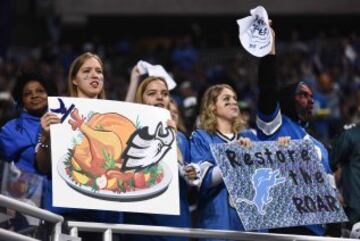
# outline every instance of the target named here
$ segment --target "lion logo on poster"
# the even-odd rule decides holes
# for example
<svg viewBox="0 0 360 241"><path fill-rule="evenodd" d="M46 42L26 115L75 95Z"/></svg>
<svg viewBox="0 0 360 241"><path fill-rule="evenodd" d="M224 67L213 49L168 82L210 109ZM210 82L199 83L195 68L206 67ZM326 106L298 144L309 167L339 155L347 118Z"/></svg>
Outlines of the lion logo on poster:
<svg viewBox="0 0 360 241"><path fill-rule="evenodd" d="M255 191L255 194L252 200L245 199L241 198L237 199L237 203L244 202L248 204L253 205L256 207L259 214L264 215L266 214L265 206L272 202L273 199L270 195L270 190L276 186L286 181L285 177L280 177L280 171L275 169L275 171L270 168L259 168L253 174L251 179L252 185Z"/></svg>

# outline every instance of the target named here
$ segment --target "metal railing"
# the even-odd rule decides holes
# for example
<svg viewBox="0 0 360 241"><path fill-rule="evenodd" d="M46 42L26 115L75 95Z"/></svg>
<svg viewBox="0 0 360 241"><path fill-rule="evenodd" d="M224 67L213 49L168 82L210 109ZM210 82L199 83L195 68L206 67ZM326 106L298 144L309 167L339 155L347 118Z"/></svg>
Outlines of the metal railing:
<svg viewBox="0 0 360 241"><path fill-rule="evenodd" d="M349 239L324 237L297 235L274 234L266 233L243 232L223 230L188 228L180 228L161 226L140 225L118 224L111 224L87 222L82 222L68 221L68 227L70 227L70 235L76 237L77 237L79 231L90 232L103 232L103 241L112 241L112 233L121 233L143 235L179 236L181 237L200 238L210 238L221 239L238 240L275 241L339 241L343 240L350 241L359 241L355 239Z"/></svg>
<svg viewBox="0 0 360 241"><path fill-rule="evenodd" d="M36 239L20 234L10 231L0 228L0 240L13 241L38 241L38 239Z"/></svg>
<svg viewBox="0 0 360 241"><path fill-rule="evenodd" d="M174 236L194 238L207 238L239 240L273 241L338 241L343 240L352 241L356 241L356 239L345 239L326 237L308 236L265 233L243 232L223 230L188 228L181 228L161 226L140 225L120 224L114 224L87 222L68 221L67 223L70 230L70 237L78 237L78 232L103 232L103 241L112 241L112 233L147 235ZM53 213L39 208L5 196L0 194L0 207L5 207L35 217L39 218L53 225L51 240L56 241L65 240L66 235L61 232L61 225L64 220L62 216ZM0 228L0 240L13 241L37 241L39 240Z"/></svg>
<svg viewBox="0 0 360 241"><path fill-rule="evenodd" d="M52 234L52 241L59 241L59 237L61 233L61 225L64 220L62 216L55 214L51 212L28 204L6 196L0 194L0 206L14 210L18 212L38 218L47 222L53 225ZM19 240L24 241L33 241L37 239L35 239L3 229L0 229L0 240L15 241Z"/></svg>

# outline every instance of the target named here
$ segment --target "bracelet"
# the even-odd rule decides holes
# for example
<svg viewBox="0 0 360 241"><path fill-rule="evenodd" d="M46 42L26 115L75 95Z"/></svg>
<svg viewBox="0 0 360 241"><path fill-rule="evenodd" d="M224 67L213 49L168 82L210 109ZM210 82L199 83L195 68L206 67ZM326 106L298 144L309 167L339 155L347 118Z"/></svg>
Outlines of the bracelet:
<svg viewBox="0 0 360 241"><path fill-rule="evenodd" d="M49 144L45 144L40 142L39 141L35 147L35 153L37 153L41 147L43 149L48 149L49 148Z"/></svg>
<svg viewBox="0 0 360 241"><path fill-rule="evenodd" d="M43 143L42 144L41 139L42 135L41 134L38 138L38 141L37 146L41 148L49 148L49 144Z"/></svg>
<svg viewBox="0 0 360 241"><path fill-rule="evenodd" d="M45 144L40 142L39 145L40 148L49 148L49 144Z"/></svg>

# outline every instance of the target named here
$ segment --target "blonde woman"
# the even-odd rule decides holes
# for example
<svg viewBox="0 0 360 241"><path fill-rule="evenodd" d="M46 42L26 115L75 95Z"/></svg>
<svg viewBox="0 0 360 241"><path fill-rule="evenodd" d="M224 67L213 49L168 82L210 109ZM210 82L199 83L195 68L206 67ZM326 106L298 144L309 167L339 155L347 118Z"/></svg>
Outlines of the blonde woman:
<svg viewBox="0 0 360 241"><path fill-rule="evenodd" d="M86 52L76 58L71 64L68 75L68 84L70 96L75 97L93 99L105 99L104 82L104 66L102 61L98 55L88 52ZM118 212L114 212L91 210L84 210L52 207L52 186L50 182L48 190L48 206L50 206L53 211L61 214L68 220L114 223L123 223L123 214ZM48 174L51 170L50 153L49 144L50 146L50 125L53 124L60 123L60 119L54 113L48 112L41 118L41 125L42 131L40 139L40 147L36 155L37 162L39 169ZM83 240L102 240L102 235L94 233L82 233L81 236Z"/></svg>
<svg viewBox="0 0 360 241"><path fill-rule="evenodd" d="M237 142L246 147L251 145L250 139L257 140L255 133L248 131L244 131L244 125L240 113L235 92L229 85L222 84L209 87L204 94L201 105L200 116L201 129L194 131L190 140L191 154L191 161L200 164L202 179L199 189L198 216L197 227L211 229L227 229L240 231L244 229L242 224L231 201L221 176L220 170L215 161L210 150L210 144L217 143L226 143Z"/></svg>
<svg viewBox="0 0 360 241"><path fill-rule="evenodd" d="M105 99L103 66L103 63L99 56L90 52L86 52L75 59L71 64L68 75L68 83L69 93L71 97L98 99ZM60 123L60 119L55 113L47 112L41 117L41 124L42 130L39 142L40 143L38 152L36 154L38 168L44 173L48 174L51 170L50 153L49 145L50 141L50 125Z"/></svg>
<svg viewBox="0 0 360 241"><path fill-rule="evenodd" d="M140 213L124 213L124 223L147 225L171 226L174 227L190 227L190 217L189 208L187 200L187 192L188 186L185 180L185 175L193 175L194 169L189 166L186 170L182 167L190 161L189 143L185 135L177 130L179 126L176 119L168 120L167 124L175 129L177 132L178 159L180 174L180 216L172 215L138 214ZM136 103L154 106L170 110L171 100L167 83L163 77L153 76L142 76L144 80L140 80L140 76L138 71L135 66L132 72L131 80L133 81L137 79L138 86L132 88L136 89L135 94L129 100L134 98ZM128 235L125 240L160 240L183 241L188 239L186 238L176 237L154 236ZM167 206L171 204L163 204Z"/></svg>
<svg viewBox="0 0 360 241"><path fill-rule="evenodd" d="M231 86L224 84L220 84L208 88L205 92L201 103L200 114L200 125L201 129L194 131L190 139L191 161L200 165L201 171L201 181L199 185L199 191L198 214L197 227L209 229L219 229L243 231L244 228L231 200L224 183L219 169L210 150L210 144L219 143L229 143L236 142L244 147L250 147L252 141L257 141L258 139L255 133L250 130L245 130L243 121L240 114L236 93ZM280 137L277 144L286 145L289 143L289 137Z"/></svg>

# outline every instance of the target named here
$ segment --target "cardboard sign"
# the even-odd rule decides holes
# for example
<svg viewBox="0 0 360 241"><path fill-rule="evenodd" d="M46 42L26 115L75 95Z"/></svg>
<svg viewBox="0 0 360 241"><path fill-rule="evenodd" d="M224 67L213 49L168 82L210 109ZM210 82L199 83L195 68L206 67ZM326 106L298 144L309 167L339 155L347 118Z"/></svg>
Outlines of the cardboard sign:
<svg viewBox="0 0 360 241"><path fill-rule="evenodd" d="M58 97L49 97L49 107L52 112L58 114L61 120L60 124L51 125L51 149L53 185L53 205L61 207L78 208L165 214L179 214L179 203L178 176L176 152L176 135L174 131L165 125L170 116L169 112L165 109L143 105L116 101Z"/></svg>
<svg viewBox="0 0 360 241"><path fill-rule="evenodd" d="M310 140L293 140L288 146L278 145L276 141L254 142L251 148L244 148L237 144L216 144L211 146L212 152L219 166L228 191L246 230L255 230L314 224L321 224L348 221L346 215L336 197L335 190L331 187L324 169Z"/></svg>

